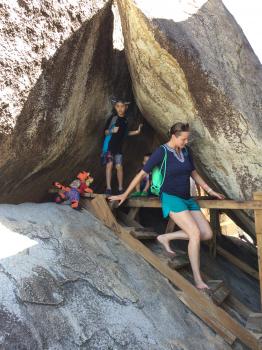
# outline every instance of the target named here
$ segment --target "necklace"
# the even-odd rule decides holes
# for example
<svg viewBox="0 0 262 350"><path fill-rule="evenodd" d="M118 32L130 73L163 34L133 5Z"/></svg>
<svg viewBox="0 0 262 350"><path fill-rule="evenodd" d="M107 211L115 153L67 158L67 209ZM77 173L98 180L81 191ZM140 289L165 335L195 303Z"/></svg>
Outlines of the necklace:
<svg viewBox="0 0 262 350"><path fill-rule="evenodd" d="M183 152L181 151L178 155L178 152L174 149L170 147L166 144L165 145L170 152L172 152L175 157L179 162L183 163L185 159L184 156Z"/></svg>

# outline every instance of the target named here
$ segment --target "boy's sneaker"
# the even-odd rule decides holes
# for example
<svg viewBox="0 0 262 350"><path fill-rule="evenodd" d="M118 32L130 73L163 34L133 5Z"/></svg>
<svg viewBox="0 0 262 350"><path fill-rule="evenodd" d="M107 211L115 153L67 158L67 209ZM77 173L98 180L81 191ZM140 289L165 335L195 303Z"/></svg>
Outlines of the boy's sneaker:
<svg viewBox="0 0 262 350"><path fill-rule="evenodd" d="M124 190L122 189L117 191L117 195L120 195L124 193Z"/></svg>
<svg viewBox="0 0 262 350"><path fill-rule="evenodd" d="M105 194L109 196L110 195L112 195L112 190L110 189L106 189Z"/></svg>

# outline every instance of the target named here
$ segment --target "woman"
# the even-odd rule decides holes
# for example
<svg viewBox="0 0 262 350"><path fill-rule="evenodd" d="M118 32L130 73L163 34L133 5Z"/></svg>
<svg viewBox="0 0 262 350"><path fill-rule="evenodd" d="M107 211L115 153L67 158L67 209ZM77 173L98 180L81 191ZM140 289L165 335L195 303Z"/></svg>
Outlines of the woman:
<svg viewBox="0 0 262 350"><path fill-rule="evenodd" d="M190 195L190 177L209 194L220 199L224 199L223 195L212 190L199 175L195 169L192 157L189 150L186 146L190 135L189 124L178 122L171 127L170 132L170 139L166 144L159 147L152 155L142 169L131 182L128 188L123 194L116 196L111 196L109 200L116 200L120 201L119 206L123 203L131 192L146 174L149 174L155 166L160 166L166 154L166 171L164 181L162 185L160 193L163 215L165 218L169 216L181 229L175 232L161 235L157 237L158 241L162 244L168 253L174 255L175 253L170 247L170 241L178 239L189 240L188 249L188 253L193 273L195 284L198 289L209 289L202 279L200 272L200 240L210 240L212 237L212 232L208 222L202 213L198 204Z"/></svg>

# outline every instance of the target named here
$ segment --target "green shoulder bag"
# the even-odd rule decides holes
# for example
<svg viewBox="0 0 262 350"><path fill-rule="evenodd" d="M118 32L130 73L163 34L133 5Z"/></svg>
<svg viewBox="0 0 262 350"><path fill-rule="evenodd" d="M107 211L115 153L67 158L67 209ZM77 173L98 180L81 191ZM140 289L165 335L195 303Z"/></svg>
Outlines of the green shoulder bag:
<svg viewBox="0 0 262 350"><path fill-rule="evenodd" d="M162 145L165 151L165 154L162 163L160 167L158 166L154 167L152 171L152 177L150 190L152 194L159 196L161 188L164 182L166 173L166 166L167 156L167 152L166 148Z"/></svg>

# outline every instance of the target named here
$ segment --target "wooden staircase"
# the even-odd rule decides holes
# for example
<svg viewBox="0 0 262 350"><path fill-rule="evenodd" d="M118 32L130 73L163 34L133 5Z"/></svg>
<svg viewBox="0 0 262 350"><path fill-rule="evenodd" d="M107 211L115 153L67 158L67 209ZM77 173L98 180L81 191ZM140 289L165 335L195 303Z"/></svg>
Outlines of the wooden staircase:
<svg viewBox="0 0 262 350"><path fill-rule="evenodd" d="M184 252L180 252L173 258L168 258L160 252L151 251L150 247L146 246L146 242L154 241L158 234L151 228L145 228L140 223L135 220L138 210L135 212L131 209L128 214L110 207L103 195L98 195L91 199L82 199L82 206L90 211L108 227L114 231L120 239L161 273L164 277L168 278L170 282L174 287L174 293L185 305L231 345L238 339L250 349L262 350L262 314L259 313L255 314L233 296L229 289L222 280L213 280L208 275L201 274L211 288L206 294L194 287L192 274L188 257Z"/></svg>

